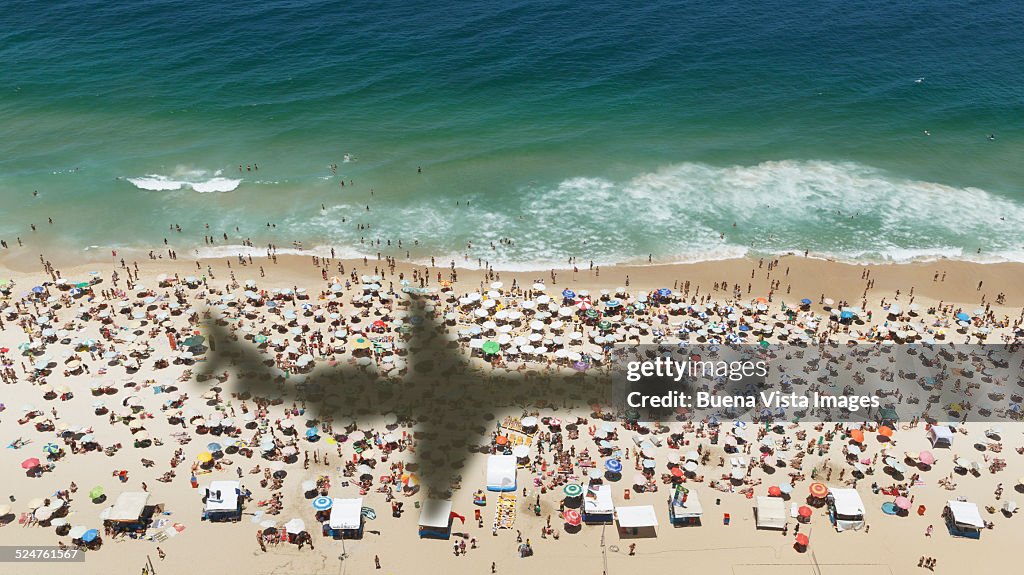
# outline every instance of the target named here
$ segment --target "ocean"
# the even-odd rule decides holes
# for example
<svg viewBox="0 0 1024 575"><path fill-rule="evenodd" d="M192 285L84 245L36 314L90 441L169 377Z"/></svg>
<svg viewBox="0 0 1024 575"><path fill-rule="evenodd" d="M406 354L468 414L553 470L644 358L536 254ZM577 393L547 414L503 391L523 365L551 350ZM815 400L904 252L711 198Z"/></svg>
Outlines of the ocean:
<svg viewBox="0 0 1024 575"><path fill-rule="evenodd" d="M231 254L248 238L260 254L269 242L353 256L381 252L421 260L489 261L497 270L566 267L570 257L597 263L693 261L796 252L853 261L900 261L942 258L1024 262L1024 4L1016 1L824 2L564 2L558 1L350 3L302 0L236 3L142 0L126 3L91 0L36 2L12 0L0 15L0 239L63 249L160 248L165 237L180 253ZM203 235L215 235L216 246L203 245Z"/></svg>

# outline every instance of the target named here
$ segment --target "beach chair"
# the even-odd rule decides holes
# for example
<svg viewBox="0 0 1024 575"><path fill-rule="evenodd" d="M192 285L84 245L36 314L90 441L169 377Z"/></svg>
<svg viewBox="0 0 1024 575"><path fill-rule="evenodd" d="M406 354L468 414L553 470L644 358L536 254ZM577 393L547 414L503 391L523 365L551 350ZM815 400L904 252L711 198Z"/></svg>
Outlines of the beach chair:
<svg viewBox="0 0 1024 575"><path fill-rule="evenodd" d="M739 462L738 462L737 458L733 457L731 458L730 459L730 463L732 467L736 467L739 466Z"/></svg>

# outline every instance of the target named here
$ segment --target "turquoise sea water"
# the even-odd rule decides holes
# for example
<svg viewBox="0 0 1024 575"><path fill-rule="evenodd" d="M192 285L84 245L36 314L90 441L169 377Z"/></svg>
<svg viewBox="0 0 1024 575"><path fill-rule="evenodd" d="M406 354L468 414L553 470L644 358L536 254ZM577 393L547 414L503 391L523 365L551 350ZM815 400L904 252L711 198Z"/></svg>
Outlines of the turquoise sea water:
<svg viewBox="0 0 1024 575"><path fill-rule="evenodd" d="M414 257L471 254L508 269L564 265L569 255L598 262L691 260L796 250L853 260L907 259L937 257L1024 261L1024 4L1014 1L885 3L879 2L612 2L351 3L304 1L239 3L58 1L42 3L14 0L0 14L0 238L78 247L157 247L165 236L180 250L201 243L206 223L226 253L248 236L258 245L304 240L306 247L332 245L345 254L400 251L359 242L401 238ZM166 231L173 222L185 228L181 236Z"/></svg>

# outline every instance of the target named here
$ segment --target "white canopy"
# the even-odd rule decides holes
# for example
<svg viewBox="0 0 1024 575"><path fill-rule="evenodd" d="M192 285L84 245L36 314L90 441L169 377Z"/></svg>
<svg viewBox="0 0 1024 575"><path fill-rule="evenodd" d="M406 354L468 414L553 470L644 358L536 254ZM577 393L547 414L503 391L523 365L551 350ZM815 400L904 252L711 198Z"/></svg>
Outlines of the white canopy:
<svg viewBox="0 0 1024 575"><path fill-rule="evenodd" d="M953 434L951 429L947 426L932 426L928 433L928 436L931 442L933 448L941 444L951 448L953 442Z"/></svg>
<svg viewBox="0 0 1024 575"><path fill-rule="evenodd" d="M363 498L355 498L351 499L334 499L333 502L329 519L329 527L332 529L358 529L362 521L362 510Z"/></svg>
<svg viewBox="0 0 1024 575"><path fill-rule="evenodd" d="M835 510L835 524L838 531L850 529L857 530L865 526L864 516L865 508L858 492L854 489L848 489L830 488L829 494L832 499Z"/></svg>
<svg viewBox="0 0 1024 575"><path fill-rule="evenodd" d="M136 521L141 516L150 496L148 492L124 492L119 495L114 505L110 507L107 519L111 521Z"/></svg>
<svg viewBox="0 0 1024 575"><path fill-rule="evenodd" d="M785 507L785 503L780 497L775 497L757 496L756 519L756 524L757 528L777 529L784 529L787 523L787 519Z"/></svg>
<svg viewBox="0 0 1024 575"><path fill-rule="evenodd" d="M591 514L610 514L614 512L615 508L612 498L611 487L607 485L590 486L584 498L584 512Z"/></svg>
<svg viewBox="0 0 1024 575"><path fill-rule="evenodd" d="M623 528L632 528L655 527L658 523L654 507L650 505L642 505L640 506L621 506L617 508L618 520L619 526Z"/></svg>
<svg viewBox="0 0 1024 575"><path fill-rule="evenodd" d="M703 513L702 505L697 492L695 488L691 487L688 491L685 503L678 498L673 498L673 513L676 518L693 517L701 517Z"/></svg>
<svg viewBox="0 0 1024 575"><path fill-rule="evenodd" d="M515 455L492 455L488 457L487 470L487 489L491 491L514 491L517 485L516 480L517 464Z"/></svg>
<svg viewBox="0 0 1024 575"><path fill-rule="evenodd" d="M947 505L951 512L955 523L962 526L966 526L981 529L986 526L975 503L960 501L947 501Z"/></svg>
<svg viewBox="0 0 1024 575"><path fill-rule="evenodd" d="M452 502L448 501L428 499L424 503L422 507L419 522L420 527L447 528L449 526L450 516L452 509Z"/></svg>
<svg viewBox="0 0 1024 575"><path fill-rule="evenodd" d="M237 510L238 506L240 490L240 482L229 480L212 481L206 491L206 511L210 512L233 511Z"/></svg>

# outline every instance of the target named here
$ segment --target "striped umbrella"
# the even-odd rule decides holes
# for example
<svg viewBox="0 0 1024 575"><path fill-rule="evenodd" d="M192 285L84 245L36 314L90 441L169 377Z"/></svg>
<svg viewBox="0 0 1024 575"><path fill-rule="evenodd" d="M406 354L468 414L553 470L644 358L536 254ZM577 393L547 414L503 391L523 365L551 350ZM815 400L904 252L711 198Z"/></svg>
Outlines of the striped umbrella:
<svg viewBox="0 0 1024 575"><path fill-rule="evenodd" d="M583 489L582 485L573 483L574 484L569 484L564 487L563 491L566 496L571 498L580 497L583 493Z"/></svg>
<svg viewBox="0 0 1024 575"><path fill-rule="evenodd" d="M581 521L581 515L579 511L575 509L569 509L564 510L563 515L564 519L567 525L574 526L580 525Z"/></svg>
<svg viewBox="0 0 1024 575"><path fill-rule="evenodd" d="M48 443L43 446L43 452L50 454L55 454L59 452L61 448L56 444L52 443Z"/></svg>
<svg viewBox="0 0 1024 575"><path fill-rule="evenodd" d="M333 499L329 497L323 496L319 496L312 500L312 505L315 510L320 511L326 510L331 508L333 504Z"/></svg>

